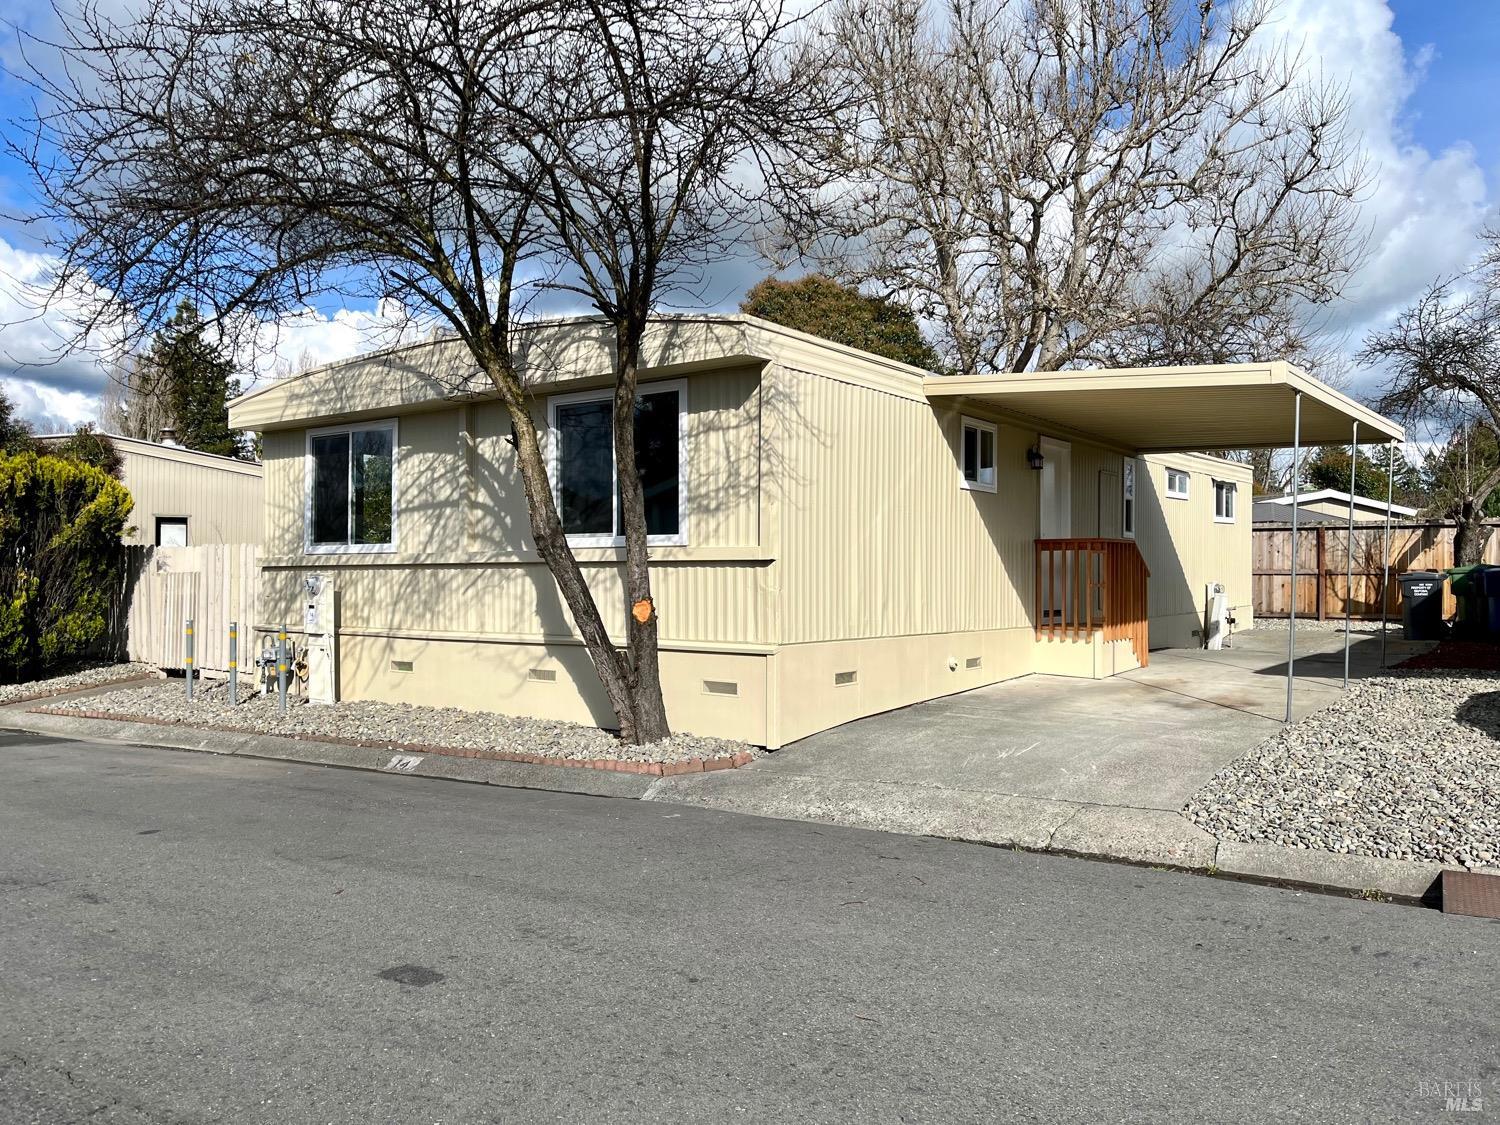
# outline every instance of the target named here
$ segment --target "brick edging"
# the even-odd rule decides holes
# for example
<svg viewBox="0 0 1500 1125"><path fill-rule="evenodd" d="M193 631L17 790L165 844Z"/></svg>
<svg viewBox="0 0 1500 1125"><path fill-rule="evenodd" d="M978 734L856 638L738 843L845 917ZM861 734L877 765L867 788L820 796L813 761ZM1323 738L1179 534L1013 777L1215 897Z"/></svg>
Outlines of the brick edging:
<svg viewBox="0 0 1500 1125"><path fill-rule="evenodd" d="M225 725L204 726L179 720L87 710L41 707L30 709L32 713L84 719L142 723L151 725L281 738L297 741L454 757L575 768L585 768L658 777L666 777L736 768L749 764L754 759L748 751L710 759L694 758L684 761L667 763L601 758L569 759L552 756L489 749L449 747L384 740L354 739L335 736L308 737L296 734L276 734L256 729Z"/></svg>
<svg viewBox="0 0 1500 1125"><path fill-rule="evenodd" d="M90 692L138 682L160 682L160 677L150 673L145 673L121 677L96 683L65 687L35 693L0 702L0 708L10 707L38 700L84 692Z"/></svg>

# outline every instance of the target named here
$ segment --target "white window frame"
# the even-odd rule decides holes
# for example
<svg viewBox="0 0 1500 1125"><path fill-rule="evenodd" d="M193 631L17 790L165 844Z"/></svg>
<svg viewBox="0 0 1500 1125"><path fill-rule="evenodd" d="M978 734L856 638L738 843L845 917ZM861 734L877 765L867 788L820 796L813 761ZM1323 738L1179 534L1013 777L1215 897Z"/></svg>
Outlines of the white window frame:
<svg viewBox="0 0 1500 1125"><path fill-rule="evenodd" d="M1136 521L1137 517L1136 488L1137 464L1135 458L1126 457L1122 459L1122 496L1121 525L1122 533L1125 538L1132 539L1136 538Z"/></svg>
<svg viewBox="0 0 1500 1125"><path fill-rule="evenodd" d="M1235 482L1214 480L1215 495L1214 500L1214 522L1222 524L1235 524L1237 515L1237 486ZM1220 495L1227 497L1227 515L1220 515Z"/></svg>
<svg viewBox="0 0 1500 1125"><path fill-rule="evenodd" d="M305 434L304 503L304 551L309 554L390 554L398 551L399 483L399 422L396 417L366 422L350 423L307 430ZM352 434L372 430L389 430L391 434L391 542L387 544L346 543L338 544L316 544L312 542L314 471L312 446L314 438L338 434ZM351 455L347 491L349 535L352 540L353 501L352 460Z"/></svg>
<svg viewBox="0 0 1500 1125"><path fill-rule="evenodd" d="M164 521L172 525L180 524L183 528L185 545L191 545L191 518L184 515L157 514L153 516L153 544L161 547L161 529Z"/></svg>
<svg viewBox="0 0 1500 1125"><path fill-rule="evenodd" d="M1188 471L1175 468L1168 467L1166 471L1166 489L1165 494L1167 498L1185 500L1190 498L1191 475ZM1172 483L1174 475L1180 476L1184 483L1180 490L1174 489Z"/></svg>
<svg viewBox="0 0 1500 1125"><path fill-rule="evenodd" d="M677 391L679 404L678 433L678 533L674 535L648 535L648 544L655 546L685 546L689 544L688 525L690 469L690 457L688 380L679 379L639 383L636 396ZM560 475L560 441L556 413L558 406L598 401L614 401L613 386L602 389L549 396L547 403L547 446L548 469L554 502L561 516ZM623 547L626 540L622 534L569 534L566 538L571 547ZM618 468L611 441L611 469L612 511L618 520Z"/></svg>
<svg viewBox="0 0 1500 1125"><path fill-rule="evenodd" d="M967 490L996 493L998 484L998 466L999 452L998 427L995 423L969 416L961 416L959 451L959 472L960 487ZM964 441L965 431L972 428L979 433L987 433L991 436L994 462L991 468L992 479L987 483L982 480L970 481L964 474ZM982 448L981 444L976 440L976 454ZM982 465L978 471L983 472Z"/></svg>

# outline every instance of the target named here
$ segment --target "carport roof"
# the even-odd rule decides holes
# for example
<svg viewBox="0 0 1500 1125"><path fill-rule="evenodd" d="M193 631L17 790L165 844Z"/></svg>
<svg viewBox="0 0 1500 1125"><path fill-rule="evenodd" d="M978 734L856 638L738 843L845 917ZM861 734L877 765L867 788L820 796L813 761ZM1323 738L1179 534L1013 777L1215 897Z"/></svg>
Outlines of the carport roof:
<svg viewBox="0 0 1500 1125"><path fill-rule="evenodd" d="M1295 396L1302 392L1301 445L1349 444L1354 423L1358 421L1360 444L1405 440L1402 427L1284 362L1187 367L1110 369L926 378L923 385L929 400L960 398L1033 420L1041 430L1053 425L1143 453L1291 447Z"/></svg>

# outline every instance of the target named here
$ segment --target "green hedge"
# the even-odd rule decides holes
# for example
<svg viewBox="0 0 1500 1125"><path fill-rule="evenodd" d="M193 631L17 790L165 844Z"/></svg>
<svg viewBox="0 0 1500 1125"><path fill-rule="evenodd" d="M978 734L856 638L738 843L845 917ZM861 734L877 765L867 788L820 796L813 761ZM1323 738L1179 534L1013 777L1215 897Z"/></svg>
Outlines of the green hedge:
<svg viewBox="0 0 1500 1125"><path fill-rule="evenodd" d="M0 456L0 620L0 682L30 680L105 653L110 646L113 621L121 590L125 560L121 536L134 503L125 486L103 471L79 461L27 452Z"/></svg>

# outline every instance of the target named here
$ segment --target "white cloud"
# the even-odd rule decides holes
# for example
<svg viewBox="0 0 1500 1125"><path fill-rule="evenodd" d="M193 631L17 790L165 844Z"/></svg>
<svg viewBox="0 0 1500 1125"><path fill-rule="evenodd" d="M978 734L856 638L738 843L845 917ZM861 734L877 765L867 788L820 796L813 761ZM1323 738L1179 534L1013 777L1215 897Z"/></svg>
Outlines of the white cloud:
<svg viewBox="0 0 1500 1125"><path fill-rule="evenodd" d="M79 318L83 303L77 297L50 298L50 290L54 261L46 256L19 248L0 238L0 384L17 404L20 413L42 428L52 429L94 419L98 397L106 383L112 358L118 355L119 334L100 330L80 340Z"/></svg>
<svg viewBox="0 0 1500 1125"><path fill-rule="evenodd" d="M1403 44L1392 28L1393 15L1385 0L1285 0L1278 12L1278 29L1303 48L1308 63L1319 66L1325 79L1348 90L1350 138L1369 161L1373 180L1364 203L1363 216L1370 229L1369 256L1341 304L1329 310L1329 330L1346 333L1353 351L1367 331L1382 326L1432 280L1464 270L1477 250L1476 233L1492 213L1493 201L1480 160L1470 145L1458 144L1435 154L1413 141L1405 120L1405 104L1432 64L1433 52L1428 44ZM1357 372L1354 390L1367 390L1375 376Z"/></svg>
<svg viewBox="0 0 1500 1125"><path fill-rule="evenodd" d="M394 302L381 302L374 310L339 308L329 315L311 308L262 327L255 341L254 354L245 364L252 374L244 380L247 391L250 385L273 381L295 371L421 338L430 329L425 325L411 321Z"/></svg>

